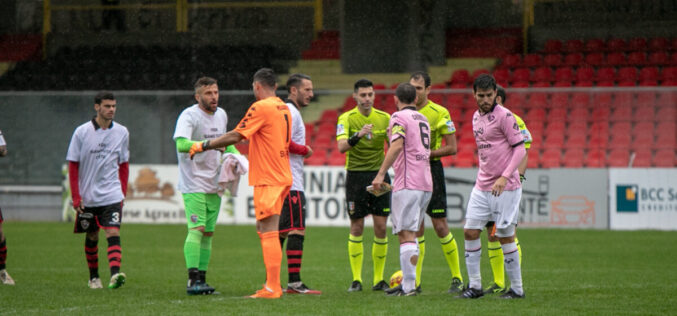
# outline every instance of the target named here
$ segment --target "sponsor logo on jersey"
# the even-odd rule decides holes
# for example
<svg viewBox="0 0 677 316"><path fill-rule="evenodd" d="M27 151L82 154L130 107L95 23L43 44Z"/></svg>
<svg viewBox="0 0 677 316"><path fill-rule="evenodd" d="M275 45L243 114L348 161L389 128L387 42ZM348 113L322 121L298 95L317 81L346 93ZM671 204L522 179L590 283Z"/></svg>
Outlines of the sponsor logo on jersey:
<svg viewBox="0 0 677 316"><path fill-rule="evenodd" d="M336 136L341 135L345 133L345 130L343 124L338 124L337 127Z"/></svg>
<svg viewBox="0 0 677 316"><path fill-rule="evenodd" d="M455 125L454 125L453 121L449 120L447 120L445 124L446 124L448 132L451 133L456 131Z"/></svg>

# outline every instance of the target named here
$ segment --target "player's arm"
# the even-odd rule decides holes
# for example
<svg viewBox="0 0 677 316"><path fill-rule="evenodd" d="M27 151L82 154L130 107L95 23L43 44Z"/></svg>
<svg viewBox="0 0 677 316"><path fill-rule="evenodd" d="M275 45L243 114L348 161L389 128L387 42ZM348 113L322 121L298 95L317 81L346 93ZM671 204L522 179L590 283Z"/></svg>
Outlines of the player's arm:
<svg viewBox="0 0 677 316"><path fill-rule="evenodd" d="M75 161L69 161L68 164L69 176L69 180L71 191L71 195L73 206L77 213L82 213L84 208L82 204L82 200L79 191L79 184L78 180L79 178L79 162Z"/></svg>
<svg viewBox="0 0 677 316"><path fill-rule="evenodd" d="M298 144L293 141L290 141L289 148L288 146L289 150L290 153L302 156L306 158L311 156L313 152L311 147L307 145L302 145Z"/></svg>
<svg viewBox="0 0 677 316"><path fill-rule="evenodd" d="M190 146L189 153L191 158L196 154L210 149L221 148L229 146L239 142L245 137L235 130L231 130L231 131L216 138L215 139L207 140L200 142L195 142Z"/></svg>
<svg viewBox="0 0 677 316"><path fill-rule="evenodd" d="M1 131L0 132L0 157L3 157L7 155L7 152L6 143Z"/></svg>
<svg viewBox="0 0 677 316"><path fill-rule="evenodd" d="M451 134L447 134L443 135L444 141L446 143L439 148L435 150L431 150L430 158L442 157L451 155L455 155L457 152L457 143L455 133Z"/></svg>
<svg viewBox="0 0 677 316"><path fill-rule="evenodd" d="M121 183L121 187L122 191L124 197L126 197L127 188L128 184L129 172L129 164L128 162L124 162L120 164L119 165L119 179Z"/></svg>
<svg viewBox="0 0 677 316"><path fill-rule="evenodd" d="M524 146L526 151L528 152L533 140L532 136L525 123L519 116L513 113L514 116L519 128L520 132L524 138ZM520 182L526 181L525 173L527 168L528 160L528 155L525 156L518 166L518 170L520 177Z"/></svg>
<svg viewBox="0 0 677 316"><path fill-rule="evenodd" d="M505 188L508 179L518 167L521 162L526 155L526 150L525 150L523 142L519 142L518 144L514 145L510 161L508 165L501 175L496 181L492 187L492 195L498 196L502 193Z"/></svg>
<svg viewBox="0 0 677 316"><path fill-rule="evenodd" d="M380 190L382 184L383 184L385 176L397 157L403 150L403 137L399 137L390 143L389 149L386 154L383 162L376 176L372 182L372 184L375 190Z"/></svg>
<svg viewBox="0 0 677 316"><path fill-rule="evenodd" d="M354 147L358 144L362 137L371 132L373 124L365 124L361 129L361 130L355 133L348 138L342 138L338 140L338 146L339 152L344 153Z"/></svg>

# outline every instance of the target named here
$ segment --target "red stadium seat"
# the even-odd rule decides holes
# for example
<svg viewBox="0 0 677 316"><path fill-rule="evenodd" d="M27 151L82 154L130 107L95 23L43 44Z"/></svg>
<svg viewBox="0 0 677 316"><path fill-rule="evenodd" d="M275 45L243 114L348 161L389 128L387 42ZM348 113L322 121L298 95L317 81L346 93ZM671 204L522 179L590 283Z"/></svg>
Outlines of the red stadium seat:
<svg viewBox="0 0 677 316"><path fill-rule="evenodd" d="M551 86L550 82L544 81L540 81L542 82L534 82L531 86L535 88L547 88L551 87Z"/></svg>
<svg viewBox="0 0 677 316"><path fill-rule="evenodd" d="M544 47L544 52L547 53L558 53L562 52L562 50L563 46L561 41L552 39L546 41Z"/></svg>
<svg viewBox="0 0 677 316"><path fill-rule="evenodd" d="M626 62L627 65L632 66L643 66L648 64L646 53L642 52L633 52L629 54L628 54Z"/></svg>
<svg viewBox="0 0 677 316"><path fill-rule="evenodd" d="M613 149L620 149L625 148L625 149L629 148L632 141L632 139L629 129L628 131L619 133L612 133L611 136L609 143L608 148Z"/></svg>
<svg viewBox="0 0 677 316"><path fill-rule="evenodd" d="M338 111L329 109L323 111L322 114L320 118L320 122L328 122L334 124L337 122L338 115Z"/></svg>
<svg viewBox="0 0 677 316"><path fill-rule="evenodd" d="M548 133L556 133L561 134L565 133L566 125L564 121L549 121L547 125L547 129Z"/></svg>
<svg viewBox="0 0 677 316"><path fill-rule="evenodd" d="M658 150L664 149L671 150L677 150L677 137L674 132L672 133L661 133L657 136L653 145L653 149L654 148Z"/></svg>
<svg viewBox="0 0 677 316"><path fill-rule="evenodd" d="M661 73L660 80L663 81L677 80L677 67L665 67L667 68L663 68Z"/></svg>
<svg viewBox="0 0 677 316"><path fill-rule="evenodd" d="M472 151L460 151L453 157L455 157L454 161L454 165L457 167L465 167L467 168L472 167L476 165L476 161L474 152Z"/></svg>
<svg viewBox="0 0 677 316"><path fill-rule="evenodd" d="M572 82L570 81L556 81L553 85L553 87L562 87L562 88L566 87L570 87L572 86Z"/></svg>
<svg viewBox="0 0 677 316"><path fill-rule="evenodd" d="M564 46L564 51L570 53L575 53L582 52L584 47L584 45L582 41L577 39L573 39L565 41Z"/></svg>
<svg viewBox="0 0 677 316"><path fill-rule="evenodd" d="M570 67L560 67L555 70L554 80L557 82L570 82L574 81L574 73L572 68Z"/></svg>
<svg viewBox="0 0 677 316"><path fill-rule="evenodd" d="M553 80L553 74L551 68L547 67L540 67L535 69L531 76L530 81L533 82L552 82Z"/></svg>
<svg viewBox="0 0 677 316"><path fill-rule="evenodd" d="M588 53L585 57L585 63L590 66L595 67L597 67L603 65L605 60L603 54L598 52L591 52L593 53Z"/></svg>
<svg viewBox="0 0 677 316"><path fill-rule="evenodd" d="M627 41L627 49L630 51L645 51L647 48L647 40L644 38L633 38Z"/></svg>
<svg viewBox="0 0 677 316"><path fill-rule="evenodd" d="M541 148L550 149L556 149L558 150L564 147L564 135L561 133L550 133L548 134L547 134L544 140L543 145Z"/></svg>
<svg viewBox="0 0 677 316"><path fill-rule="evenodd" d="M313 151L314 149L313 155L308 158L305 159L305 163L308 165L325 165L326 163L327 158L327 154L325 150L323 149L317 148L319 149L313 148Z"/></svg>
<svg viewBox="0 0 677 316"><path fill-rule="evenodd" d="M651 167L651 162L652 154L651 150L641 149L640 149L633 151L634 157L632 164L632 167Z"/></svg>
<svg viewBox="0 0 677 316"><path fill-rule="evenodd" d="M603 52L605 48L605 44L603 40L599 39L588 39L585 44L584 51L587 52Z"/></svg>
<svg viewBox="0 0 677 316"><path fill-rule="evenodd" d="M540 161L540 157L539 150L535 149L529 149L527 152L528 159L527 160L527 167L530 168L539 168Z"/></svg>
<svg viewBox="0 0 677 316"><path fill-rule="evenodd" d="M565 108L552 108L549 112L546 118L550 121L566 121L567 117L567 109Z"/></svg>
<svg viewBox="0 0 677 316"><path fill-rule="evenodd" d="M674 51L670 56L669 60L668 60L667 64L675 66L677 66L677 51Z"/></svg>
<svg viewBox="0 0 677 316"><path fill-rule="evenodd" d="M591 136L600 135L604 135L606 138L608 135L610 130L608 121L599 121L595 122L592 122L591 126L590 127L589 132ZM627 128L630 128L629 124Z"/></svg>
<svg viewBox="0 0 677 316"><path fill-rule="evenodd" d="M595 75L595 69L591 67L585 66L583 67L579 67L576 71L576 81L579 82L587 82L592 81Z"/></svg>
<svg viewBox="0 0 677 316"><path fill-rule="evenodd" d="M677 108L674 106L662 106L660 107L659 107L655 114L654 121L659 122L673 122L677 121Z"/></svg>
<svg viewBox="0 0 677 316"><path fill-rule="evenodd" d="M569 94L567 93L562 92L552 93L551 102L550 100L551 107L568 107L569 105Z"/></svg>
<svg viewBox="0 0 677 316"><path fill-rule="evenodd" d="M634 134L634 136L632 142L630 143L630 147L632 150L636 150L643 149L643 150L650 149L654 146L654 137L653 133L637 133L639 134Z"/></svg>
<svg viewBox="0 0 677 316"><path fill-rule="evenodd" d="M592 114L592 120L595 121L609 120L610 115L610 111L609 108L605 107L598 107L593 109Z"/></svg>
<svg viewBox="0 0 677 316"><path fill-rule="evenodd" d="M470 83L471 83L472 79L467 69L460 69L454 71L451 76L450 81L451 84L462 84L466 85Z"/></svg>
<svg viewBox="0 0 677 316"><path fill-rule="evenodd" d="M655 112L653 107L649 107L640 109L638 109L631 118L636 122L647 121L653 121L654 119Z"/></svg>
<svg viewBox="0 0 677 316"><path fill-rule="evenodd" d="M503 68L513 68L521 66L522 62L522 56L519 54L509 54L511 55L507 55L502 58L500 66Z"/></svg>
<svg viewBox="0 0 677 316"><path fill-rule="evenodd" d="M565 141L564 146L565 148L574 149L581 149L581 150L586 147L587 143L587 135L586 135L582 132L577 132L575 133L570 133L567 138L566 143Z"/></svg>
<svg viewBox="0 0 677 316"><path fill-rule="evenodd" d="M637 80L638 76L637 68L633 67L621 67L616 74L616 80L619 81L633 81L633 82Z"/></svg>
<svg viewBox="0 0 677 316"><path fill-rule="evenodd" d="M640 69L639 78L640 81L642 81L657 80L659 76L659 71L657 67L645 67Z"/></svg>
<svg viewBox="0 0 677 316"><path fill-rule="evenodd" d="M542 108L533 108L527 113L526 118L527 122L532 121L541 121L545 120L546 116L546 111Z"/></svg>
<svg viewBox="0 0 677 316"><path fill-rule="evenodd" d="M630 155L628 150L626 149L613 149L615 150L611 150L607 158L607 165L610 167L627 167L629 163L629 161Z"/></svg>
<svg viewBox="0 0 677 316"><path fill-rule="evenodd" d="M562 154L560 149L546 149L542 154L540 158L541 166L544 168L559 168L561 165L561 158Z"/></svg>
<svg viewBox="0 0 677 316"><path fill-rule="evenodd" d="M584 58L582 54L580 53L571 53L565 55L563 65L566 66L578 67L579 66L583 63Z"/></svg>
<svg viewBox="0 0 677 316"><path fill-rule="evenodd" d="M595 134L590 136L587 146L588 149L601 149L606 150L608 147L608 136L606 135Z"/></svg>
<svg viewBox="0 0 677 316"><path fill-rule="evenodd" d="M484 74L489 74L490 72L486 69L478 69L474 71L473 70L472 76L471 74L472 79L471 81L478 77L479 75Z"/></svg>
<svg viewBox="0 0 677 316"><path fill-rule="evenodd" d="M672 150L666 149L662 149L657 151L656 152L652 160L652 164L656 167L671 167L675 166L675 153L674 149Z"/></svg>
<svg viewBox="0 0 677 316"><path fill-rule="evenodd" d="M634 95L632 92L626 91L619 91L613 93L614 95L614 106L617 107L632 107L634 103Z"/></svg>
<svg viewBox="0 0 677 316"><path fill-rule="evenodd" d="M663 66L668 64L669 62L669 58L668 54L664 51L657 51L649 54L647 64L655 66Z"/></svg>
<svg viewBox="0 0 677 316"><path fill-rule="evenodd" d="M591 168L597 168L604 167L606 164L606 155L605 150L599 149L590 149L587 153L585 161L585 166Z"/></svg>
<svg viewBox="0 0 677 316"><path fill-rule="evenodd" d="M585 122L589 120L590 118L590 114L587 108L583 107L579 107L575 108L572 108L570 112L569 111L568 121L570 122L577 121L581 121Z"/></svg>
<svg viewBox="0 0 677 316"><path fill-rule="evenodd" d="M656 96L655 92L651 91L641 91L637 93L637 94L635 102L635 106L640 107L651 107L655 106L656 102Z"/></svg>
<svg viewBox="0 0 677 316"><path fill-rule="evenodd" d="M502 84L509 82L510 74L510 73L509 69L505 68L500 68L495 70L494 71L492 75L493 75L497 82L497 83Z"/></svg>
<svg viewBox="0 0 677 316"><path fill-rule="evenodd" d="M574 107L588 107L590 103L590 95L587 93L583 92L581 93L576 93L572 95L571 106Z"/></svg>
<svg viewBox="0 0 677 316"><path fill-rule="evenodd" d="M525 55L522 62L522 66L525 67L529 67L533 68L535 67L539 67L543 64L543 60L541 55L539 54L528 54L526 55Z"/></svg>
<svg viewBox="0 0 677 316"><path fill-rule="evenodd" d="M584 153L583 149L579 148L572 148L565 150L563 158L563 166L569 168L582 168L584 159Z"/></svg>
<svg viewBox="0 0 677 316"><path fill-rule="evenodd" d="M607 81L614 81L615 77L615 69L611 67L605 67L603 68L599 68L596 73L594 81L598 82Z"/></svg>
<svg viewBox="0 0 677 316"><path fill-rule="evenodd" d="M577 81L576 83L575 81L574 87L593 87L594 85L592 81Z"/></svg>
<svg viewBox="0 0 677 316"><path fill-rule="evenodd" d="M547 54L543 59L543 63L545 66L552 67L558 67L562 65L563 63L563 56L560 54Z"/></svg>
<svg viewBox="0 0 677 316"><path fill-rule="evenodd" d="M613 53L608 53L606 57L605 65L614 67L626 65L626 57L624 53L618 52L611 52Z"/></svg>
<svg viewBox="0 0 677 316"><path fill-rule="evenodd" d="M638 86L658 86L658 82L657 80L653 80L649 79L650 80L641 80L638 82Z"/></svg>
<svg viewBox="0 0 677 316"><path fill-rule="evenodd" d="M345 155L337 152L332 152L329 156L328 161L327 159L327 164L333 166L341 166L345 165Z"/></svg>
<svg viewBox="0 0 677 316"><path fill-rule="evenodd" d="M512 83L517 82L528 82L528 81L530 77L530 70L527 68L518 68L513 70L512 74L509 81Z"/></svg>
<svg viewBox="0 0 677 316"><path fill-rule="evenodd" d="M649 39L648 48L651 51L664 51L668 50L669 42L667 38L662 37L659 37L655 38Z"/></svg>
<svg viewBox="0 0 677 316"><path fill-rule="evenodd" d="M373 84L373 89L376 90L386 90L387 88L385 84L381 83L377 83Z"/></svg>
<svg viewBox="0 0 677 316"><path fill-rule="evenodd" d="M591 106L595 107L593 111L599 111L601 107L605 110L609 110L612 104L613 95L611 93L607 92L597 92L592 94L592 102ZM595 113L592 114L595 115Z"/></svg>
<svg viewBox="0 0 677 316"><path fill-rule="evenodd" d="M529 82L527 81L516 81L511 84L510 87L515 88L526 88L530 87Z"/></svg>
<svg viewBox="0 0 677 316"><path fill-rule="evenodd" d="M525 108L529 109L538 108L546 108L548 103L547 96L547 95L540 93L536 94L532 94L529 98L525 106Z"/></svg>
<svg viewBox="0 0 677 316"><path fill-rule="evenodd" d="M622 52L626 51L627 45L625 41L625 40L617 38L613 39L609 39L606 43L606 51L611 52Z"/></svg>

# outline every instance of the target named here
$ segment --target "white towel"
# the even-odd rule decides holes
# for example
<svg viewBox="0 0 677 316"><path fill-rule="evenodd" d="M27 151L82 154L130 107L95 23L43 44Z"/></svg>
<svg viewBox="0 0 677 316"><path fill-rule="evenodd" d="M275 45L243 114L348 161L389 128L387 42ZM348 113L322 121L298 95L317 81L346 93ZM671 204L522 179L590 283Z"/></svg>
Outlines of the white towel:
<svg viewBox="0 0 677 316"><path fill-rule="evenodd" d="M225 153L222 158L223 162L222 165L222 169L220 173L218 182L222 190L229 190L233 197L237 196L237 192L240 176L246 174L248 171L249 164L247 158L239 154Z"/></svg>

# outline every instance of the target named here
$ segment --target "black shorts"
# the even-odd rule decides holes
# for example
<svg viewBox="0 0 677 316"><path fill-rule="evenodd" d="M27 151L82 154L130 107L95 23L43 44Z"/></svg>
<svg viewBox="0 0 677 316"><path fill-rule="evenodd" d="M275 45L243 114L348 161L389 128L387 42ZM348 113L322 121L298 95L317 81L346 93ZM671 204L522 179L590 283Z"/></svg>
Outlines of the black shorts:
<svg viewBox="0 0 677 316"><path fill-rule="evenodd" d="M120 228L122 216L122 203L115 203L113 204L96 207L85 207L82 214L77 214L75 224L74 233L96 232L101 228L107 229Z"/></svg>
<svg viewBox="0 0 677 316"><path fill-rule="evenodd" d="M369 214L377 216L390 216L390 211L391 192L389 192L378 197L371 194L366 191L366 187L370 185L378 172L376 171L347 171L346 176L346 209L351 220L363 218ZM390 177L386 174L384 181L391 184Z"/></svg>
<svg viewBox="0 0 677 316"><path fill-rule="evenodd" d="M293 230L305 230L306 202L305 196L303 191L289 191L284 200L279 220L279 232L281 233Z"/></svg>
<svg viewBox="0 0 677 316"><path fill-rule="evenodd" d="M427 208L426 213L433 218L447 218L447 203L446 182L442 163L438 160L435 161L430 161L431 172L432 176L433 188L432 196Z"/></svg>

